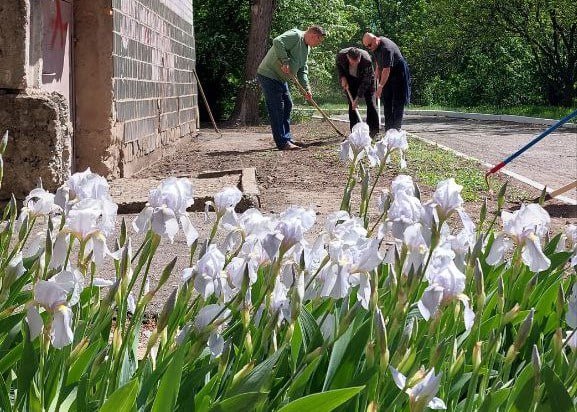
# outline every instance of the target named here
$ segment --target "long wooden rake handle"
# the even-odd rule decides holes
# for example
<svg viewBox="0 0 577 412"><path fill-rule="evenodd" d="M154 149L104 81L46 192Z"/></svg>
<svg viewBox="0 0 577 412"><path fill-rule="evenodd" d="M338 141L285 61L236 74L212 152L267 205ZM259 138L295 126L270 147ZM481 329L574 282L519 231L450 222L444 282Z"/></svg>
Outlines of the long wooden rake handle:
<svg viewBox="0 0 577 412"><path fill-rule="evenodd" d="M545 200L549 200L569 191L574 188L577 188L577 180L564 186L556 190L551 192L546 195Z"/></svg>
<svg viewBox="0 0 577 412"><path fill-rule="evenodd" d="M214 118L207 99L201 84L197 73L195 69L193 69L193 72L197 82L198 88L200 92L204 102L211 121L215 131L220 135L222 135L221 131L218 128Z"/></svg>
<svg viewBox="0 0 577 412"><path fill-rule="evenodd" d="M346 89L345 89L347 93L349 100L350 98L351 105L353 104L354 100L348 88ZM362 119L359 111L358 108L354 108L355 112L360 122L362 122Z"/></svg>
<svg viewBox="0 0 577 412"><path fill-rule="evenodd" d="M333 128L340 136L346 138L347 136L340 130L336 126L330 119L326 113L321 109L315 101L311 98L309 101L319 112L323 117ZM307 93L306 89L302 86L296 77L291 71L288 74L290 78L297 87L301 93L301 94L306 95Z"/></svg>

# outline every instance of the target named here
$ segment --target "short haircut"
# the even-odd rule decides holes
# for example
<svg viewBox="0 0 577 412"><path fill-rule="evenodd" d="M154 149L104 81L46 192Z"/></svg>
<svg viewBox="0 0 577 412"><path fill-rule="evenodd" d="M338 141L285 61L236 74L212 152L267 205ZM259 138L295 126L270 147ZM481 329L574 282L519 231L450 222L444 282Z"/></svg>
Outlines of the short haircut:
<svg viewBox="0 0 577 412"><path fill-rule="evenodd" d="M312 25L307 29L314 33L321 36L325 37L327 34L326 32L321 26L317 25Z"/></svg>
<svg viewBox="0 0 577 412"><path fill-rule="evenodd" d="M351 58L352 59L357 59L360 57L361 53L359 49L355 47L351 47L347 52L347 56Z"/></svg>

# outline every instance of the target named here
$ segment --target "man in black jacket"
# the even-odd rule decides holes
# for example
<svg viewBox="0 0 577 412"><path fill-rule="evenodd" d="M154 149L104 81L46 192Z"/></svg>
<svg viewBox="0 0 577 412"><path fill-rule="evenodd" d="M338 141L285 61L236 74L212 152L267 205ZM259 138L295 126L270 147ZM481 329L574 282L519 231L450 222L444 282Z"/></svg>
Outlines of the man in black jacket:
<svg viewBox="0 0 577 412"><path fill-rule="evenodd" d="M374 71L370 55L366 51L353 47L341 49L337 54L336 63L340 83L344 90L348 90L353 100L349 99L349 119L351 128L361 120L357 115L357 110L359 97L364 97L367 107L367 122L371 136L375 136L379 130L379 122L377 110L375 104L375 84Z"/></svg>

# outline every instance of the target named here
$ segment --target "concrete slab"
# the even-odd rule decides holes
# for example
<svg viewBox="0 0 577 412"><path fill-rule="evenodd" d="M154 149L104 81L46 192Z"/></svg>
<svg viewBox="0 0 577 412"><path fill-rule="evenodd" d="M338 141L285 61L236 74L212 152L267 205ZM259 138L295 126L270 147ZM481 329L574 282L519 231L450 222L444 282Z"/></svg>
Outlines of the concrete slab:
<svg viewBox="0 0 577 412"><path fill-rule="evenodd" d="M236 186L243 192L243 196L235 211L241 212L249 208L260 208L260 195L256 181L256 168L245 168L214 171L204 171L195 176L176 176L190 178L194 189L194 204L187 210L198 212L204 211L206 202L213 200L214 194L229 186ZM157 187L162 179L150 178L121 178L109 182L111 198L118 204L118 214L139 213L146 205L151 190Z"/></svg>

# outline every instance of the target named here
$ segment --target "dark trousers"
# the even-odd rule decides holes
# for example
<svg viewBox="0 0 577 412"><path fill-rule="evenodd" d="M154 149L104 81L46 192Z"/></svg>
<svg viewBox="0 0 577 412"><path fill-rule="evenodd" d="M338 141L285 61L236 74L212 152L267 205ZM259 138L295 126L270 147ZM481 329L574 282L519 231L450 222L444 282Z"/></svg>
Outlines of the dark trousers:
<svg viewBox="0 0 577 412"><path fill-rule="evenodd" d="M257 79L262 89L264 95L274 140L276 145L279 149L283 148L286 144L292 140L292 136L290 128L290 116L293 105L287 83L266 77L258 74Z"/></svg>
<svg viewBox="0 0 577 412"><path fill-rule="evenodd" d="M404 111L404 107L409 103L410 97L410 76L407 64L403 60L391 69L388 81L383 89L381 97L383 106L384 114L385 131L393 128L401 130Z"/></svg>
<svg viewBox="0 0 577 412"><path fill-rule="evenodd" d="M376 102L373 89L372 88L365 91L363 97L365 100L367 108L367 116L366 121L369 127L371 136L376 135L379 130L379 123L378 114L376 106ZM349 85L349 90L354 100L357 96L360 83L359 79L351 76L347 76L347 80ZM353 110L351 102L349 98L349 116L350 128L357 124L360 120L354 110Z"/></svg>

